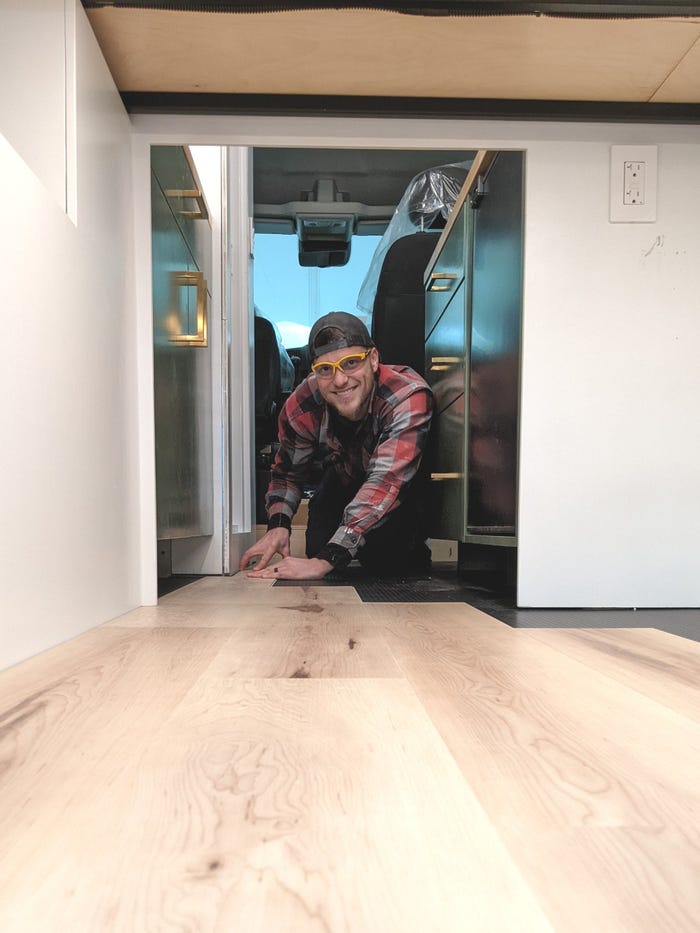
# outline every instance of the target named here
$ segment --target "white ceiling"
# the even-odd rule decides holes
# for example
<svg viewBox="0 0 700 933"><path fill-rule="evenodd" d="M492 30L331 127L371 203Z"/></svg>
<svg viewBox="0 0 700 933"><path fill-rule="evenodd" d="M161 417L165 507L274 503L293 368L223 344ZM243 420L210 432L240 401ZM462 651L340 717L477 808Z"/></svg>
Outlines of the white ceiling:
<svg viewBox="0 0 700 933"><path fill-rule="evenodd" d="M422 17L370 10L336 10L243 14L113 8L89 9L87 14L120 92L316 95L347 95L471 99L624 102L659 104L700 102L700 18L588 20L541 16Z"/></svg>

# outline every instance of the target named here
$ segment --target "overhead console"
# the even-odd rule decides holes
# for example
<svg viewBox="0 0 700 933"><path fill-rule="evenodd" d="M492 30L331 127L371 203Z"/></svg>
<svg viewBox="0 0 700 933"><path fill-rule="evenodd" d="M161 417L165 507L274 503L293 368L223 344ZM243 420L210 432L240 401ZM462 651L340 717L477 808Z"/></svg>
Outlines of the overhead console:
<svg viewBox="0 0 700 933"><path fill-rule="evenodd" d="M324 178L316 181L311 191L301 192L302 199L281 204L255 204L255 229L257 233L291 234L296 233L299 243L299 265L304 266L328 267L345 265L350 259L352 235L382 234L395 208L391 205L368 205L347 200L344 192L340 192L334 179Z"/></svg>

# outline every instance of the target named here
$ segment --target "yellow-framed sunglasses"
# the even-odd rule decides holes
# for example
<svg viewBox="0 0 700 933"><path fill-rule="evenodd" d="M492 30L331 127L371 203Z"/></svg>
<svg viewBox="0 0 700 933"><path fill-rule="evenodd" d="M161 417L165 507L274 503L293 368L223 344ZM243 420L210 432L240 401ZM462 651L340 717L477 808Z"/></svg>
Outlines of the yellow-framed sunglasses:
<svg viewBox="0 0 700 933"><path fill-rule="evenodd" d="M311 364L311 369L318 378L323 379L329 379L335 376L336 371L340 371L347 375L350 375L358 371L371 352L372 348L368 348L364 353L356 354L351 354L342 358L336 362L325 361L317 362Z"/></svg>

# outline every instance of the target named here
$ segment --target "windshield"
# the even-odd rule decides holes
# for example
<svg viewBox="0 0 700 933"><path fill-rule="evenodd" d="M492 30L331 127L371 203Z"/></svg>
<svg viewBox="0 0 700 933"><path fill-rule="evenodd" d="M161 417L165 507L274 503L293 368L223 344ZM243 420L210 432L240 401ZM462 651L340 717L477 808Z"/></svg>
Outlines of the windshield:
<svg viewBox="0 0 700 933"><path fill-rule="evenodd" d="M255 234L254 286L254 299L257 311L264 317L276 324L286 349L296 348L306 345L312 324L320 317L330 311L346 311L356 314L370 328L370 315L357 310L358 293L380 239L378 236L353 236L350 260L345 266L324 268L300 266L298 262L298 239L295 235Z"/></svg>

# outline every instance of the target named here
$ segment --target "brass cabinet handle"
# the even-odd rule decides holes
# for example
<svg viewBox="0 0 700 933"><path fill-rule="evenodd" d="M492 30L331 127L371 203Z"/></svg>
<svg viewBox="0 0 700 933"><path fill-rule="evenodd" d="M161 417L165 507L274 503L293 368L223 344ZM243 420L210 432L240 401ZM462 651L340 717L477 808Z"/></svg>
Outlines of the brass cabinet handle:
<svg viewBox="0 0 700 933"><path fill-rule="evenodd" d="M452 367L464 363L464 358L455 356L435 356L430 358L429 372L447 371Z"/></svg>
<svg viewBox="0 0 700 933"><path fill-rule="evenodd" d="M196 220L201 219L205 220L209 218L207 207L201 189L167 189L165 193L167 197L192 199L196 201L198 210L192 211L181 210L177 212L184 218Z"/></svg>
<svg viewBox="0 0 700 933"><path fill-rule="evenodd" d="M447 291L451 289L454 284L454 280L458 278L457 274L434 272L430 276L430 283L428 287L428 291L436 292ZM448 284L444 285L439 285L433 284L440 280L448 280Z"/></svg>
<svg viewBox="0 0 700 933"><path fill-rule="evenodd" d="M206 282L202 272L172 272L173 283L177 287L195 287L197 291L196 323L197 330L196 334L182 333L171 335L169 341L178 345L193 347L208 347L207 292Z"/></svg>
<svg viewBox="0 0 700 933"><path fill-rule="evenodd" d="M441 481L459 479L463 478L463 474L459 472L445 472L441 473L437 472L435 473L431 473L430 477L432 481Z"/></svg>

